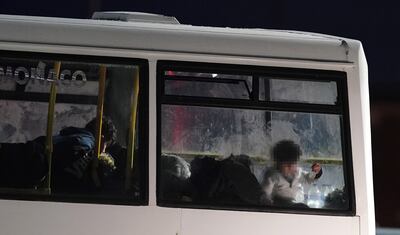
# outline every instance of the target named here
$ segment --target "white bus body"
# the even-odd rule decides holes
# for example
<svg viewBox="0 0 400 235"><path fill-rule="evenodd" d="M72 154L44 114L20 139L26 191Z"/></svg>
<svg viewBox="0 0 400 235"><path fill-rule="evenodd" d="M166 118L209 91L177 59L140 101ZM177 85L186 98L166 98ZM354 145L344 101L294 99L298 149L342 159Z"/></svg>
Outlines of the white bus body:
<svg viewBox="0 0 400 235"><path fill-rule="evenodd" d="M346 234L374 235L375 229L370 131L368 77L367 64L361 43L355 40L310 33L272 30L219 28L172 24L107 21L0 15L0 50L6 52L19 52L33 56L39 53L72 56L92 56L102 58L140 59L148 62L148 125L148 205L118 205L64 202L53 200L16 200L20 197L8 197L0 200L0 234L172 234L193 235L208 234L303 234L322 233L327 235ZM349 178L353 183L349 185L350 196L354 194L353 212L338 214L320 213L313 211L280 211L268 210L264 211L205 208L161 205L157 202L157 150L158 120L157 65L158 61L174 61L244 66L305 69L324 71L337 71L346 73L345 84L348 90L344 95L348 99L349 137L351 144Z"/></svg>

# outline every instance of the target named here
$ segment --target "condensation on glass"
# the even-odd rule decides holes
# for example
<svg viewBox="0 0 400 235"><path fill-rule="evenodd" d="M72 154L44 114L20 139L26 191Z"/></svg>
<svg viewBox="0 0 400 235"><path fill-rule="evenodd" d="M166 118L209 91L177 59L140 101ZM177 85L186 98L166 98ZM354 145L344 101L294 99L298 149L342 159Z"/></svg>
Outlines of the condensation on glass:
<svg viewBox="0 0 400 235"><path fill-rule="evenodd" d="M65 198L73 198L91 201L135 201L143 200L145 195L138 168L133 166L145 156L139 156L138 122L132 122L140 117L137 102L139 98L139 64L111 64L77 60L64 60L53 55L53 59L39 59L40 55L33 54L29 57L0 57L0 168L0 192L29 195L40 194ZM102 117L101 137L98 134L98 114ZM100 91L102 75L104 78L104 93ZM51 95L55 95L55 103L51 101ZM60 63L60 68L57 72L56 63ZM103 76L100 70L106 71ZM48 108L53 104L55 109ZM51 135L47 134L50 127ZM100 150L97 155L97 145Z"/></svg>
<svg viewBox="0 0 400 235"><path fill-rule="evenodd" d="M322 104L331 105L335 105L337 102L337 87L336 82L332 81L313 81L301 80L285 79L262 77L260 80L260 100L267 101L293 102L298 103Z"/></svg>
<svg viewBox="0 0 400 235"><path fill-rule="evenodd" d="M343 141L343 113L328 113L308 111L303 107L298 107L299 103L331 105L335 105L338 101L336 82L305 81L268 79L262 76L246 76L247 84L253 84L255 79L259 79L259 97L244 103L237 105L230 103L226 107L214 106L212 98L229 98L234 99L239 96L210 96L207 90L197 93L186 93L203 97L203 103L192 105L189 98L185 104L177 104L166 99L162 103L160 112L161 122L160 129L161 135L159 140L161 145L159 176L159 202L190 207L237 208L256 208L260 209L283 208L305 210L309 208L346 211L350 209L348 187L345 179ZM289 150L280 153L286 161L276 159L278 145L284 143L289 148L299 148L299 158L295 159L294 153ZM259 101L272 101L284 104L279 111L260 106ZM232 93L245 94L243 86L241 92L222 83L217 86L222 89L220 94ZM164 97L171 95L181 95L181 92L173 89L165 89ZM291 174L285 174L282 165L290 163L294 169ZM195 89L197 80L189 79L185 88L191 87L190 92ZM169 83L171 72L165 71L164 82ZM290 111L291 103L297 109L305 111ZM200 81L203 77L191 72L191 79L196 75ZM322 168L321 172L315 170L315 164ZM210 71L210 75L217 74Z"/></svg>
<svg viewBox="0 0 400 235"><path fill-rule="evenodd" d="M252 81L251 76L226 74L212 73L198 73L192 72L170 71L165 71L164 73L166 77L165 83L165 94L186 96L205 97L220 98L243 99L250 99L252 88Z"/></svg>

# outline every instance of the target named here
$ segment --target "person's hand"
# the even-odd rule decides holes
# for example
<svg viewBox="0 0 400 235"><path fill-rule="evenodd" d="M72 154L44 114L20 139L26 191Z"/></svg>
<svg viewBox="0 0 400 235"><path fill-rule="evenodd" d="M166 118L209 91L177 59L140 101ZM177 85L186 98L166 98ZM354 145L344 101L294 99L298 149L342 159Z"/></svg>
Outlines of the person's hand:
<svg viewBox="0 0 400 235"><path fill-rule="evenodd" d="M317 179L321 177L322 173L322 168L320 164L318 163L313 163L313 165L311 167L312 171L315 175L315 178L313 179Z"/></svg>
<svg viewBox="0 0 400 235"><path fill-rule="evenodd" d="M319 163L313 163L313 165L311 167L312 171L316 173L317 174L321 171L321 167Z"/></svg>

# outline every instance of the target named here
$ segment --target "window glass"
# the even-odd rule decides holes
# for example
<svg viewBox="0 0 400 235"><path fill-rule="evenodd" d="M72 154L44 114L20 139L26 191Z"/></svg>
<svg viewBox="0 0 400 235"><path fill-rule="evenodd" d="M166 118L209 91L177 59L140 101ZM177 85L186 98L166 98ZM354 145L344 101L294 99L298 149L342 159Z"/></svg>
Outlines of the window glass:
<svg viewBox="0 0 400 235"><path fill-rule="evenodd" d="M340 115L270 111L171 105L162 105L161 146L161 196L165 201L222 206L236 206L240 205L264 207L268 206L336 209L345 210L349 208L344 179L340 124ZM323 174L318 175L312 170L318 166L322 168ZM291 169L283 169L283 164L290 164ZM280 151L273 150L284 144ZM299 152L290 151L297 148Z"/></svg>
<svg viewBox="0 0 400 235"><path fill-rule="evenodd" d="M47 119L47 103L42 102L20 101L0 100L0 131L0 143L15 143L26 142L35 138L42 135L45 135ZM26 128L29 126L31 128Z"/></svg>
<svg viewBox="0 0 400 235"><path fill-rule="evenodd" d="M191 72L169 71L164 72L166 76L165 85L165 94L170 95L192 96L201 97L225 98L236 99L250 99L252 86L252 77L243 75L233 75L214 73L197 73Z"/></svg>
<svg viewBox="0 0 400 235"><path fill-rule="evenodd" d="M344 72L305 69L243 66L237 65L206 64L171 61L158 61L158 82L161 88L160 98L158 132L157 203L163 206L241 210L290 211L305 211L309 213L346 214L354 212L352 180L349 173L350 153L348 118L346 111L346 95L342 96L339 90L345 90L345 83L338 82L347 78Z"/></svg>
<svg viewBox="0 0 400 235"><path fill-rule="evenodd" d="M21 193L34 193L38 191L59 198L105 202L112 201L117 203L121 200L131 202L145 201L144 171L143 167L145 156L143 156L144 146L139 148L140 140L139 130L140 126L139 77L140 66L133 64L129 65L60 60L60 73L57 78L55 66L56 60L47 59L43 60L39 59L0 58L0 119L0 156L3 168L7 167L7 171L1 171L0 192L7 188L10 193L18 193L17 188L27 189ZM54 110L52 108L51 94L55 94Z"/></svg>
<svg viewBox="0 0 400 235"><path fill-rule="evenodd" d="M55 81L55 76L54 61L48 60L41 60L6 58L0 58L0 90L17 91L29 92L48 93L53 82L57 83L58 94L76 94L78 93L88 95L97 95L98 83L92 80L95 77L93 73L97 72L87 64L67 62L63 62L61 66L59 78Z"/></svg>
<svg viewBox="0 0 400 235"><path fill-rule="evenodd" d="M36 66L35 61L5 58L1 58L0 61L0 158L1 165L0 176L0 183L1 191L7 191L8 188L23 189L28 189L34 191L46 191L38 189L47 173L48 166L46 157L43 153L44 149L42 145L36 143L37 138L46 134L47 117L48 101L50 86L42 89L43 96L36 100L25 100L21 97L26 97L25 91L27 84L31 77L35 77ZM14 100L8 99L18 97L22 99Z"/></svg>
<svg viewBox="0 0 400 235"><path fill-rule="evenodd" d="M8 194L10 188L21 189L27 189L31 192L40 193L45 193L48 191L44 188L40 188L48 169L47 160L44 151L44 146L38 143L41 136L46 135L47 111L47 103L26 101L20 101L0 100L0 168L0 192L4 191Z"/></svg>
<svg viewBox="0 0 400 235"><path fill-rule="evenodd" d="M104 137L104 147L102 143L97 174L97 183L90 173L90 164L83 162L86 158L81 154L69 154L75 157L65 156L64 140L55 145L53 182L54 192L69 195L90 195L108 197L125 197L129 198L140 197L142 192L138 190L139 184L138 177L135 173L133 159L137 153L139 140L136 139L136 146L132 146L132 135L133 129L131 129L132 118L137 118L138 106L133 107L133 102L139 98L134 94L135 82L138 70L138 66L107 65L105 82L102 137ZM61 112L56 112L55 127L61 127L56 133L55 140L77 135L85 136L87 131L96 119L97 105L88 104L79 106L67 103L57 103L56 111L61 110ZM93 64L84 64L92 72L87 75L88 79L98 83L100 66L105 65ZM88 143L84 142L71 146L66 145L70 148L85 148L87 144L93 147L96 145L95 139L89 138ZM85 94L89 90L83 85L79 85L73 92L78 95ZM92 162L95 155L87 157L87 162ZM130 154L129 146L137 150ZM71 161L65 161L60 159L71 159ZM131 116L134 109L135 117ZM94 138L96 133L90 133ZM101 188L101 193L97 192Z"/></svg>
<svg viewBox="0 0 400 235"><path fill-rule="evenodd" d="M325 104L332 105L336 104L337 100L337 91L336 82L330 81L324 82L295 80L281 79L273 79L263 77L265 78L260 79L260 100L269 101L293 102L298 103L306 103Z"/></svg>

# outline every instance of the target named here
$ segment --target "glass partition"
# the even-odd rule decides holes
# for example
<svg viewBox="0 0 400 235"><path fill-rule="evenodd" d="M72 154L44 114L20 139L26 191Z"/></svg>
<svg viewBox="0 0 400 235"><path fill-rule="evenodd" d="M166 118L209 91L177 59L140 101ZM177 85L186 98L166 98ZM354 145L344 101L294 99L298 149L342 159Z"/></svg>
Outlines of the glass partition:
<svg viewBox="0 0 400 235"><path fill-rule="evenodd" d="M186 96L205 97L221 98L244 99L250 99L251 97L252 81L251 76L226 74L212 73L198 73L192 72L170 71L165 71L165 94Z"/></svg>
<svg viewBox="0 0 400 235"><path fill-rule="evenodd" d="M337 87L336 82L332 81L316 81L294 80L288 79L270 78L264 77L260 79L260 100L269 101L289 102L302 103L318 104L335 105L337 101Z"/></svg>
<svg viewBox="0 0 400 235"><path fill-rule="evenodd" d="M207 89L200 89L203 93L191 93L200 98L192 99L189 95L197 86L197 80L184 81L194 87L188 90L187 98L178 98L181 94L167 89L163 90L159 113L160 123L159 127L158 186L158 201L160 205L238 210L319 211L318 213L345 213L352 210L351 183L348 170L349 161L347 135L344 123L347 117L344 107L340 105L346 102L343 97L338 96L338 84L343 84L339 79L345 79L345 74L338 72L335 79L331 74L323 80L310 80L310 76L324 77L324 71L303 70L295 77L295 69L286 71L291 79L282 80L270 79L268 67L263 70L256 68L253 76L248 75L252 67L243 67L242 74L240 68L227 66L226 71L221 72L224 67L204 64L177 63L180 71L185 64L192 75L197 67L204 75L204 70L210 65L209 74L237 73L237 77L246 77L253 90L246 101L239 101L234 97L210 96ZM168 83L176 61L172 63L164 62L158 69L165 68L158 81ZM224 91L223 81L218 81L223 84L213 89ZM277 74L275 67L270 70ZM253 95L258 90L260 95ZM319 104L312 107L308 104ZM231 81L225 81L227 86ZM299 76L298 80L292 79ZM307 72L307 76L301 77Z"/></svg>
<svg viewBox="0 0 400 235"><path fill-rule="evenodd" d="M140 112L146 104L146 91L139 88L146 87L145 76L146 67L142 61L116 59L111 61L105 58L77 57L71 56L67 58L59 55L29 54L18 54L14 56L0 56L0 96L1 118L0 149L1 167L7 171L1 171L0 192L4 191L6 195L18 195L27 196L39 193L49 200L64 200L93 202L142 204L146 202L147 194L146 156L147 140L142 138L147 127L141 125L146 123L146 114Z"/></svg>

